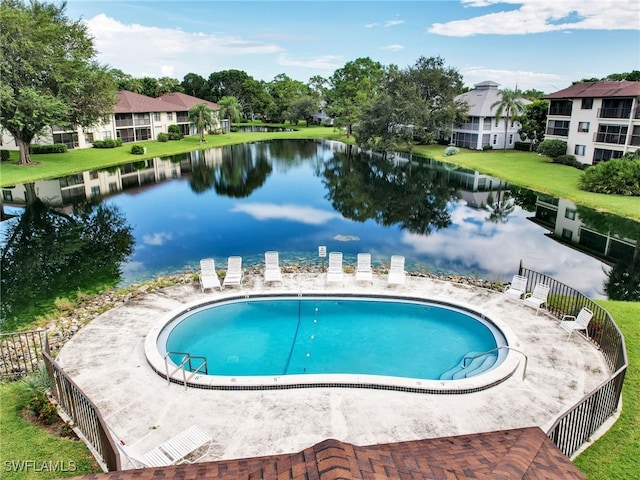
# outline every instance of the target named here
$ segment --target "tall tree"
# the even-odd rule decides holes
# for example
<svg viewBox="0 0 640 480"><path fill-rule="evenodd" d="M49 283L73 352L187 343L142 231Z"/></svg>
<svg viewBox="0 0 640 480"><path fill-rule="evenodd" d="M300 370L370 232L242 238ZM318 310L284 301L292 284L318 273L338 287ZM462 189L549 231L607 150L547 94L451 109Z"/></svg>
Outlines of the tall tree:
<svg viewBox="0 0 640 480"><path fill-rule="evenodd" d="M239 121L241 114L241 105L238 103L236 98L231 96L232 97L224 97L217 103L221 106L220 113L224 119L225 118L229 120L229 127L228 131L229 137L231 132L231 123Z"/></svg>
<svg viewBox="0 0 640 480"><path fill-rule="evenodd" d="M203 77L195 73L187 73L183 78L181 84L182 91L187 94L204 100L209 100L209 88L207 80Z"/></svg>
<svg viewBox="0 0 640 480"><path fill-rule="evenodd" d="M176 79L169 77L160 77L158 81L154 96L159 97L166 94L176 92L183 92L180 82Z"/></svg>
<svg viewBox="0 0 640 480"><path fill-rule="evenodd" d="M94 59L96 52L85 23L69 19L65 14L66 4L54 5L32 0L28 5L19 0L3 0L0 7L0 42L2 49L0 60L0 125L14 136L20 151L20 164L30 164L29 146L33 139L52 125L71 128L78 126L88 127L95 124L113 110L116 100L116 86L114 78L105 66L98 64Z"/></svg>
<svg viewBox="0 0 640 480"><path fill-rule="evenodd" d="M200 144L204 143L204 135L206 131L212 128L215 122L215 117L216 113L211 110L206 103L202 102L192 107L188 112L189 121L195 125L200 138Z"/></svg>
<svg viewBox="0 0 640 480"><path fill-rule="evenodd" d="M271 97L270 110L266 113L272 121L279 122L283 122L286 116L285 113L289 108L290 104L301 97L309 94L309 87L302 82L292 79L285 74L278 74L272 81L267 84L267 91Z"/></svg>
<svg viewBox="0 0 640 480"><path fill-rule="evenodd" d="M539 143L544 140L546 128L547 114L549 104L549 100L541 100L537 99L530 104L524 106L522 115L513 118L522 124L518 132L521 138L530 140L530 151L535 151Z"/></svg>
<svg viewBox="0 0 640 480"><path fill-rule="evenodd" d="M501 99L495 102L491 105L491 109L497 108L496 111L496 122L503 118L505 122L504 133L504 150L506 153L507 145L507 136L509 121L512 115L517 116L523 113L524 109L524 104L522 100L522 93L517 88L513 89L506 89L500 90Z"/></svg>
<svg viewBox="0 0 640 480"><path fill-rule="evenodd" d="M308 127L309 121L313 114L318 112L320 107L318 100L313 97L308 95L304 95L293 101L289 106L285 115L287 120L296 125L297 125L300 120L305 120Z"/></svg>

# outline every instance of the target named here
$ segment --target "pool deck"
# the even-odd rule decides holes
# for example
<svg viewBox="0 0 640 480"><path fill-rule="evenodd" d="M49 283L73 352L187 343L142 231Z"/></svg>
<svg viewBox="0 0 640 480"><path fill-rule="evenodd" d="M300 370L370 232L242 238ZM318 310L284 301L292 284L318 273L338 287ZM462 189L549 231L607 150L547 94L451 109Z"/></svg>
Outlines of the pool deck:
<svg viewBox="0 0 640 480"><path fill-rule="evenodd" d="M599 351L581 335L573 334L569 340L554 318L504 298L500 293L477 287L423 277L407 276L404 287L387 287L385 276L375 275L373 286L355 283L353 275L345 274L345 285L325 286L323 274L284 273L283 284L265 285L260 275L246 275L242 290L231 288L201 293L196 283L174 286L137 296L104 313L79 330L61 350L57 358L68 374L98 407L105 420L130 449L142 454L195 423L211 434L214 440L210 453L203 461L239 458L297 452L328 438L364 445L537 426L546 432L559 416L608 377L608 369ZM145 354L145 336L158 321L180 307L194 302L257 293L332 293L372 294L417 297L474 307L507 326L517 338L517 348L528 356L526 379L522 379L523 365L509 378L499 385L482 391L464 394L430 394L385 390L321 387L258 391L227 391L198 389L169 384L149 367Z"/></svg>

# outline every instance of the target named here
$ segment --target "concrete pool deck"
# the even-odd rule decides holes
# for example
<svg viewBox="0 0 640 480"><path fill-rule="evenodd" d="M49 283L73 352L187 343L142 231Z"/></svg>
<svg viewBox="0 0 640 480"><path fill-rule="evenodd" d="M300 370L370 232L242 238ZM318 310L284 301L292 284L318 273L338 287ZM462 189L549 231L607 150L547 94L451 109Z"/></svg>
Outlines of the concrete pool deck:
<svg viewBox="0 0 640 480"><path fill-rule="evenodd" d="M567 336L554 319L511 300L504 299L500 293L478 287L423 277L407 276L405 287L387 287L386 276L374 275L374 286L355 283L353 275L345 275L345 285L325 286L323 274L284 273L282 285L264 285L261 275L246 275L241 292L236 288L201 293L196 283L169 287L135 297L102 314L75 334L61 350L57 358L68 374L97 406L105 420L130 449L142 454L195 423L215 439L206 461L297 452L328 438L360 445L394 442L535 426L547 431L558 417L608 377L608 369L599 351L580 335ZM499 385L482 391L464 394L429 394L384 390L321 387L257 391L230 391L190 389L174 384L170 385L149 367L144 350L146 333L166 314L192 302L236 296L240 294L270 293L356 293L419 297L474 307L511 328L528 360L526 379L522 379L522 364L515 374ZM129 467L123 457L123 469Z"/></svg>

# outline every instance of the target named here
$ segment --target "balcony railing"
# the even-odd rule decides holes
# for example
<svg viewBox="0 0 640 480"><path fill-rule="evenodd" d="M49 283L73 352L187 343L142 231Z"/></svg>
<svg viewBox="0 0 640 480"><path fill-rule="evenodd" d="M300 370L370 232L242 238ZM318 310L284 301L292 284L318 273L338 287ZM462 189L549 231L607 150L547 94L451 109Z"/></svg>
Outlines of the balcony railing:
<svg viewBox="0 0 640 480"><path fill-rule="evenodd" d="M615 108L602 108L598 109L598 118L608 118L625 119L629 119L631 115L631 108Z"/></svg>
<svg viewBox="0 0 640 480"><path fill-rule="evenodd" d="M561 128L549 127L551 128L547 128L546 133L548 135L561 136L568 137L569 129L570 128Z"/></svg>
<svg viewBox="0 0 640 480"><path fill-rule="evenodd" d="M189 122L189 118L188 115L177 115L176 120L179 123L187 123Z"/></svg>
<svg viewBox="0 0 640 480"><path fill-rule="evenodd" d="M131 119L116 119L116 127L122 127L133 126L133 120Z"/></svg>
<svg viewBox="0 0 640 480"><path fill-rule="evenodd" d="M626 134L597 133L595 132L593 142L614 144L623 145L626 143Z"/></svg>
<svg viewBox="0 0 640 480"><path fill-rule="evenodd" d="M570 107L555 107L557 108L550 107L548 115L557 116L571 116L572 112L572 108Z"/></svg>

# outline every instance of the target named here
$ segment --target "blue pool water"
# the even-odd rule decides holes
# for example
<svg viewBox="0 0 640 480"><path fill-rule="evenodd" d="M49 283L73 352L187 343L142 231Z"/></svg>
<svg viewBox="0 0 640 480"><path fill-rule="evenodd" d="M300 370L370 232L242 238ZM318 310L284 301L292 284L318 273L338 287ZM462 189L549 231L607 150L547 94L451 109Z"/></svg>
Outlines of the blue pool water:
<svg viewBox="0 0 640 480"><path fill-rule="evenodd" d="M440 305L419 302L342 298L277 298L238 300L196 309L171 322L160 337L163 352L186 352L193 356L206 356L208 375L239 376L261 376L303 374L363 374L430 379L438 379L471 352L487 352L506 342L497 328L488 322L461 310ZM173 363L180 364L182 355L170 355Z"/></svg>

